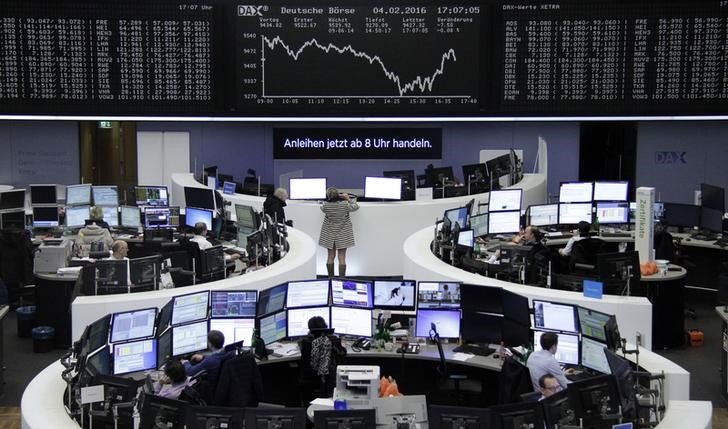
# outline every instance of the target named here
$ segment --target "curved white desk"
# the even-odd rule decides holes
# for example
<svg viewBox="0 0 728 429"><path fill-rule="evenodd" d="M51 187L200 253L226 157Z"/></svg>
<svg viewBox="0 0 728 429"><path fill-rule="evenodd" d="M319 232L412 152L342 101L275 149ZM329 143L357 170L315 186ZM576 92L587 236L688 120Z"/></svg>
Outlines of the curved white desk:
<svg viewBox="0 0 728 429"><path fill-rule="evenodd" d="M75 299L72 305L72 336L74 340L80 337L87 325L107 314L135 309L155 307L161 308L174 296L205 290L224 290L235 289L260 290L293 280L315 278L316 256L316 245L306 234L289 227L288 232L289 251L280 261L256 271L218 281L186 287L128 294L92 296L81 296Z"/></svg>
<svg viewBox="0 0 728 429"><path fill-rule="evenodd" d="M412 233L430 225L434 225L436 219L441 219L445 210L463 206L473 198L476 202L476 211L478 202L485 203L489 201L489 193L423 201L379 202L359 202L359 210L351 214L356 245L347 252L347 275L374 275L389 276L402 275L402 263L401 245ZM287 219L293 220L295 227L307 234L317 243L323 218L318 202L289 200L285 209ZM545 175L535 174L525 174L521 182L510 188L523 188L522 207L544 203L547 198L547 184ZM183 186L202 187L190 174L180 174L172 174L172 196L183 194ZM242 204L251 206L262 212L264 198L240 194L224 195L225 199L235 204ZM320 246L317 250L317 274L325 274L326 250ZM173 200L175 204L184 205L178 200ZM232 215L235 220L233 208Z"/></svg>

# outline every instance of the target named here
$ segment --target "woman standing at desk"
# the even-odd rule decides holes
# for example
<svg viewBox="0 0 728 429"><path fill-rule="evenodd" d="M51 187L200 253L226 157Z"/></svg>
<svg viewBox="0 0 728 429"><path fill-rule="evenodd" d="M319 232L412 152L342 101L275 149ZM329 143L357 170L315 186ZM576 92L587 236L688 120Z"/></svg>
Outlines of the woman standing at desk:
<svg viewBox="0 0 728 429"><path fill-rule="evenodd" d="M329 277L334 277L334 260L338 252L339 270L339 276L345 276L346 270L346 249L355 245L354 239L353 228L349 213L358 210L359 207L354 196L344 193L340 193L335 187L329 187L326 192L326 201L320 206L325 215L320 234L319 244L328 250L326 266Z"/></svg>

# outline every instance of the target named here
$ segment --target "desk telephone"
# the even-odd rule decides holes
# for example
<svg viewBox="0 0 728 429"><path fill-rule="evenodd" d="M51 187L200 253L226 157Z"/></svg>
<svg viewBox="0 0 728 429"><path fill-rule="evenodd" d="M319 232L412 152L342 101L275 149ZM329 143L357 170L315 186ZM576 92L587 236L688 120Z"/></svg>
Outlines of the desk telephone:
<svg viewBox="0 0 728 429"><path fill-rule="evenodd" d="M397 349L397 353L412 354L418 354L420 350L420 345L416 343L408 343Z"/></svg>
<svg viewBox="0 0 728 429"><path fill-rule="evenodd" d="M371 347L371 340L366 338L361 338L352 343L352 347L355 351L358 350L369 350Z"/></svg>

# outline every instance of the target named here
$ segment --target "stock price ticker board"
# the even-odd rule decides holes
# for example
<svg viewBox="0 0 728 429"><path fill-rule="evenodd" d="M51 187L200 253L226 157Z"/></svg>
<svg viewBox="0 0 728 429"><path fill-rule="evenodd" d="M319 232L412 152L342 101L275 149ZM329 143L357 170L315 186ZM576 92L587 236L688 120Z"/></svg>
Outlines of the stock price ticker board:
<svg viewBox="0 0 728 429"><path fill-rule="evenodd" d="M224 0L186 1L10 1L4 2L0 15L0 113L37 113L269 117L480 116L686 115L725 114L728 90L728 0L688 1L603 0L515 1L494 0L466 1L267 1L255 2Z"/></svg>

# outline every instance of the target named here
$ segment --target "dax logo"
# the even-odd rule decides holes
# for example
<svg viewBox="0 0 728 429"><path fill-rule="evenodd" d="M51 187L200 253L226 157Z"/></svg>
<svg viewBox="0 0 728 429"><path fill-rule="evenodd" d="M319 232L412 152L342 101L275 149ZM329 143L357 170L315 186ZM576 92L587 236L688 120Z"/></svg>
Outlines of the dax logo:
<svg viewBox="0 0 728 429"><path fill-rule="evenodd" d="M263 6L243 5L238 5L238 16L262 16Z"/></svg>
<svg viewBox="0 0 728 429"><path fill-rule="evenodd" d="M655 153L655 164L663 164L667 165L682 164L687 164L685 157L687 152L665 151L659 151Z"/></svg>

